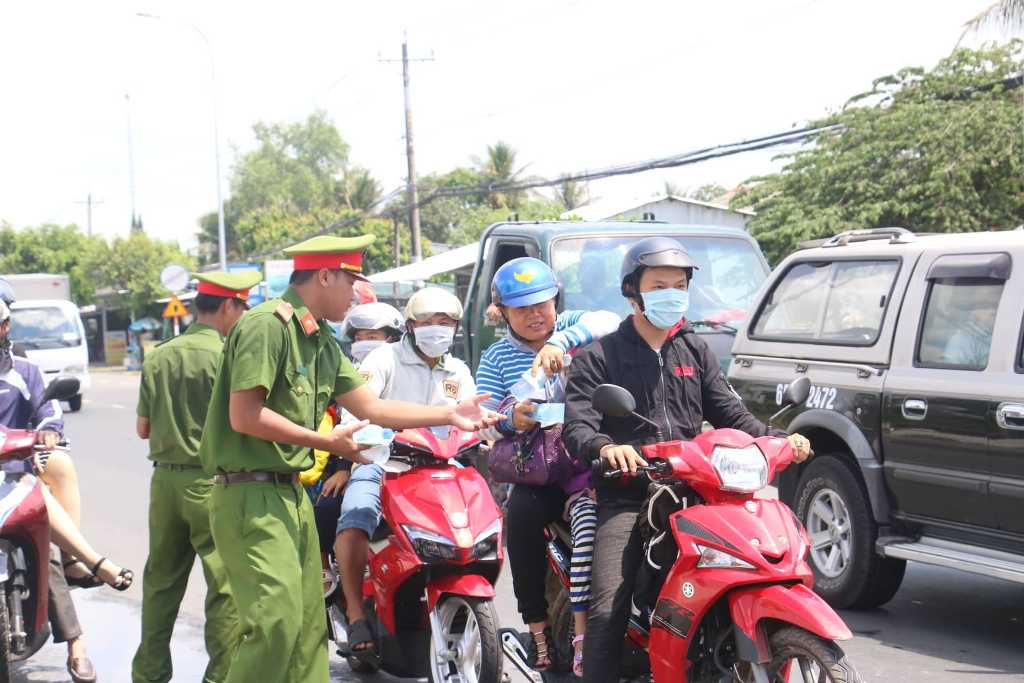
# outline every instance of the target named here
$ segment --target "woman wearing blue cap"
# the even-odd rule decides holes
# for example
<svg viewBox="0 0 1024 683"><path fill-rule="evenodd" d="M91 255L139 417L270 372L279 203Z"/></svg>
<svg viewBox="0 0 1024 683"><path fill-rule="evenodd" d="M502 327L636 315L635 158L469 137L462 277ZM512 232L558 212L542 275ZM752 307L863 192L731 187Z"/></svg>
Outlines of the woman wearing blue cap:
<svg viewBox="0 0 1024 683"><path fill-rule="evenodd" d="M492 300L508 327L509 334L489 347L483 354L477 373L477 392L492 394L485 406L493 410L501 408L505 419L497 427L482 431L481 436L490 440L498 440L528 431L537 424L533 415L536 406L530 401L506 401L525 372L542 370L550 377L562 372L564 355L616 330L621 318L612 312L557 311L560 286L550 267L538 259L526 257L509 261L499 268L492 281ZM533 637L531 644L531 665L538 669L548 668L552 662L550 650L551 632L547 622L547 601L545 597L546 558L544 529L547 524L563 518L567 500L567 490L556 481L544 486L515 485L507 504L509 556L518 608Z"/></svg>

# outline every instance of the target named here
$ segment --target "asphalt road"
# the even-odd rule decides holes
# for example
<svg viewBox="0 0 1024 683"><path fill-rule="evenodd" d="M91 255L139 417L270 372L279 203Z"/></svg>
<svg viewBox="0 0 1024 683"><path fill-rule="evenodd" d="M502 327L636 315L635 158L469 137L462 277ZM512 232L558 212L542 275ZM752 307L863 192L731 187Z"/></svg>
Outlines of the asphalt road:
<svg viewBox="0 0 1024 683"><path fill-rule="evenodd" d="M1024 681L1024 586L913 564L897 597L885 607L869 612L843 612L856 638L843 646L865 681L972 683L995 681ZM133 435L138 374L122 372L95 373L93 390L86 395L83 411L66 418L83 494L83 531L97 549L136 571L136 584L124 594L101 588L74 593L90 654L103 681L130 681L130 661L138 644L142 570L146 562L148 485L151 472L144 444ZM175 681L200 681L205 664L202 637L203 578L194 570L174 636ZM18 670L18 681L67 681L65 648L49 645ZM520 626L506 570L499 588L498 611L504 626ZM332 662L332 680L357 680L335 656ZM374 676L375 683L387 682L388 676ZM525 680L513 672L513 681Z"/></svg>

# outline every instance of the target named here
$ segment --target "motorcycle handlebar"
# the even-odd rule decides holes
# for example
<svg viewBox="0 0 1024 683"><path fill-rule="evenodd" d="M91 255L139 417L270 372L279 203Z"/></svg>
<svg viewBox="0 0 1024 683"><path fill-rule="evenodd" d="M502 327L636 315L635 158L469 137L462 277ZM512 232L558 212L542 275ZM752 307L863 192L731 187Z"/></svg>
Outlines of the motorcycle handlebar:
<svg viewBox="0 0 1024 683"><path fill-rule="evenodd" d="M625 476L639 476L645 474L664 475L671 472L671 466L666 460L656 460L646 466L638 466L635 473L630 473L613 467L611 463L603 458L601 458L592 462L591 471L594 478L615 479Z"/></svg>

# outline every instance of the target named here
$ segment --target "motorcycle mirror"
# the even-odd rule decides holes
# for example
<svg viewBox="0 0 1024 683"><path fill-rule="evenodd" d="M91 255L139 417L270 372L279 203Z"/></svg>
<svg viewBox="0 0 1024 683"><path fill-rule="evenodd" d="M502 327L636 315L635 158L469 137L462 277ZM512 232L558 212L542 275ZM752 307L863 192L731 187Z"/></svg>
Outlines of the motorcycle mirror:
<svg viewBox="0 0 1024 683"><path fill-rule="evenodd" d="M79 393L80 383L76 377L68 376L58 376L49 384L44 392L42 399L44 401L54 400L67 401L73 398Z"/></svg>
<svg viewBox="0 0 1024 683"><path fill-rule="evenodd" d="M601 384L595 390L592 399L592 405L596 410L604 415L615 417L625 417L633 415L636 407L635 398L623 387L611 384Z"/></svg>
<svg viewBox="0 0 1024 683"><path fill-rule="evenodd" d="M786 389L782 401L782 406L787 407L799 405L805 402L809 395L811 387L810 379L806 376L801 376L790 383Z"/></svg>

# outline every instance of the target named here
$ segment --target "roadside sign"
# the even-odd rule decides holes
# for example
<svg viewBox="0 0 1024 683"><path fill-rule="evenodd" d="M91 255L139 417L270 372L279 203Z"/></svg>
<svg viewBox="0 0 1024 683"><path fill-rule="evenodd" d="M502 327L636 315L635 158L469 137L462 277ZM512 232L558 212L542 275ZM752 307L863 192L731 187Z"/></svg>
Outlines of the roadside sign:
<svg viewBox="0 0 1024 683"><path fill-rule="evenodd" d="M164 318L175 318L175 319L187 316L189 314L181 301L177 296L172 296L164 310L162 316Z"/></svg>
<svg viewBox="0 0 1024 683"><path fill-rule="evenodd" d="M189 281L189 273L182 265L172 264L167 266L161 271L160 278L161 284L167 289L173 293L181 292L186 289Z"/></svg>

